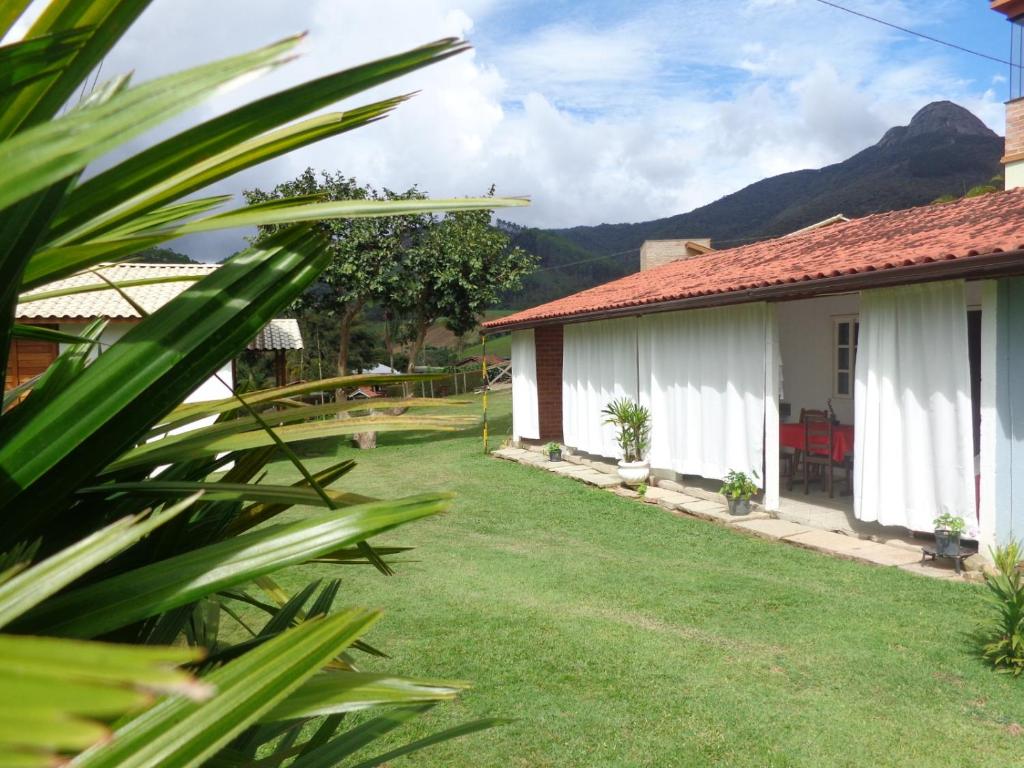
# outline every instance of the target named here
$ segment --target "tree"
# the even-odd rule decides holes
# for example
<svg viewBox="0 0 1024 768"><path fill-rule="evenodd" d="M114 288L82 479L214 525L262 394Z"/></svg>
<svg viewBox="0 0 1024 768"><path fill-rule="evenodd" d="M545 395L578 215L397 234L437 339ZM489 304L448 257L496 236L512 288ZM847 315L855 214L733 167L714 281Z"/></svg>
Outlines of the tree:
<svg viewBox="0 0 1024 768"><path fill-rule="evenodd" d="M201 263L184 254L169 248L153 246L142 251L137 255L125 260L127 262L152 263L175 264L198 264Z"/></svg>
<svg viewBox="0 0 1024 768"><path fill-rule="evenodd" d="M397 289L401 251L412 241L429 220L426 214L385 218L329 219L315 223L314 228L326 238L331 255L330 263L317 282L298 299L294 308L297 314L315 313L333 316L338 324L337 355L334 367L338 375L348 374L353 325L369 301L386 298ZM318 174L308 167L297 179L277 185L270 193L256 188L243 193L251 206L273 200L311 196L326 200L402 200L425 199L426 195L415 187L397 193L387 189L379 191L339 172ZM273 235L280 227L262 226L256 239L257 243Z"/></svg>
<svg viewBox="0 0 1024 768"><path fill-rule="evenodd" d="M481 210L450 213L440 217L431 217L426 226L420 229L417 242L403 253L402 278L387 308L406 320L406 335L410 343L408 369L411 373L423 347L428 329L441 318L454 334L461 336L474 328L485 310L499 302L503 293L520 288L523 278L536 268L537 257L511 244L509 234L491 225L492 211ZM493 185L488 194L493 196Z"/></svg>

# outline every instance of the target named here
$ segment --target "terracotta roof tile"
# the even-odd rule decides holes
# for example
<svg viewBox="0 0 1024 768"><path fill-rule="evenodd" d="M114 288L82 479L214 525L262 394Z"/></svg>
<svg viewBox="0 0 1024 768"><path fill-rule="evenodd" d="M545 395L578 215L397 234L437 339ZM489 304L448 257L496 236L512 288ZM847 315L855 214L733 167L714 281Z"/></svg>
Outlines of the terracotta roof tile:
<svg viewBox="0 0 1024 768"><path fill-rule="evenodd" d="M1024 249L1024 188L949 203L932 205L873 215L817 229L688 258L629 276L483 324L485 328L493 329L589 314L615 308L644 307L668 301L734 292L834 277Z"/></svg>

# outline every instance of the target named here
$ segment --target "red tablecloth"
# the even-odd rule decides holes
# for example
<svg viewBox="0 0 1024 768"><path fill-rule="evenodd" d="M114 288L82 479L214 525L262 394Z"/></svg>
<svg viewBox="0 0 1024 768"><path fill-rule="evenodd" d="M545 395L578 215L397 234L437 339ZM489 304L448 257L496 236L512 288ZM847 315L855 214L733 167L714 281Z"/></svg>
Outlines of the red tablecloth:
<svg viewBox="0 0 1024 768"><path fill-rule="evenodd" d="M852 425L833 425L832 430L832 460L839 464L846 455L853 452L854 444L854 429ZM780 429L780 445L802 451L805 447L804 442L805 438L804 425L799 423L784 423L779 425Z"/></svg>

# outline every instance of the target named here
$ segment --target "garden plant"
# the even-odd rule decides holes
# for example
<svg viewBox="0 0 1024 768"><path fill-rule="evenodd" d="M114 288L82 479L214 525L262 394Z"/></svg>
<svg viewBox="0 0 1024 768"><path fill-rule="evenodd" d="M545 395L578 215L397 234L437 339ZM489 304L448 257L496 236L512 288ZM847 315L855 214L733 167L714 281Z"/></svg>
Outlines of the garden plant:
<svg viewBox="0 0 1024 768"><path fill-rule="evenodd" d="M30 338L62 343L65 350L44 374L5 393L0 420L0 550L0 765L189 766L202 764L280 766L379 765L409 751L492 724L476 721L375 754L374 739L457 694L464 685L359 672L359 654L381 654L362 638L379 614L359 607L332 611L341 583L331 577L288 594L273 574L297 563L365 564L387 574L394 549L373 549L368 537L445 510L449 499L441 492L383 501L333 486L354 467L349 459L311 473L289 447L294 441L366 431L452 429L459 419L417 415L325 418L352 407L346 402L308 407L293 398L308 391L375 383L374 377L343 377L205 402L180 404L318 276L329 256L309 222L335 217L368 217L497 207L522 202L495 199L323 201L305 196L215 212L228 198L192 194L255 164L381 119L408 97L400 96L337 112L319 113L324 107L466 50L464 42L448 39L316 79L254 101L170 136L84 180L85 167L234 82L287 64L299 37L137 85L118 75L77 99L105 56L149 4L147 0L51 0L19 41L0 47L0 302L0 366L5 367L11 340ZM264 225L291 225L226 262L95 356L104 321L96 321L78 336L14 322L16 304L59 294L46 284L194 232ZM291 459L301 480L284 485L261 482L268 460L281 454ZM0 37L9 31L30 3L25 0L0 4ZM99 285L131 301L130 288L141 281ZM351 727L345 713L380 708ZM230 621L245 631L240 642L221 630ZM316 511L279 517L296 504Z"/></svg>

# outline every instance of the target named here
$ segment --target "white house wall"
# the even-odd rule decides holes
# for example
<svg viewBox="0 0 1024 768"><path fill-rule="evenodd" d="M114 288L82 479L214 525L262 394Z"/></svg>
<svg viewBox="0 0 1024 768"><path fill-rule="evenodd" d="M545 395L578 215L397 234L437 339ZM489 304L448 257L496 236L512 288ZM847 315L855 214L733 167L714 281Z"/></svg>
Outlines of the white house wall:
<svg viewBox="0 0 1024 768"><path fill-rule="evenodd" d="M837 416L843 424L852 424L854 419L853 397L833 397L834 342L833 317L859 314L859 294L844 295L778 303L777 308L779 339L782 363L782 400L792 407L788 421L796 421L801 409L824 410L830 397Z"/></svg>
<svg viewBox="0 0 1024 768"><path fill-rule="evenodd" d="M538 396L536 354L534 331L530 329L519 331L513 331L511 345L513 417L513 436L514 440L539 438Z"/></svg>
<svg viewBox="0 0 1024 768"><path fill-rule="evenodd" d="M626 318L568 325L565 329L563 347L562 389L563 437L566 445L595 455L618 459L623 456L616 439L616 429L606 422L602 411L612 400L622 398L639 399L637 363L637 318Z"/></svg>
<svg viewBox="0 0 1024 768"><path fill-rule="evenodd" d="M229 361L220 368L218 374L225 384L218 380L216 376L209 378L185 398L185 402L196 402L206 400L221 399L231 395L231 389L234 385L231 362ZM99 346L102 351L117 342L138 323L132 322L121 322L111 321L101 333ZM62 323L59 328L63 332L77 334L81 333L85 327L85 323ZM196 423L200 426L213 421L213 417L206 422ZM68 346L61 344L61 353Z"/></svg>

